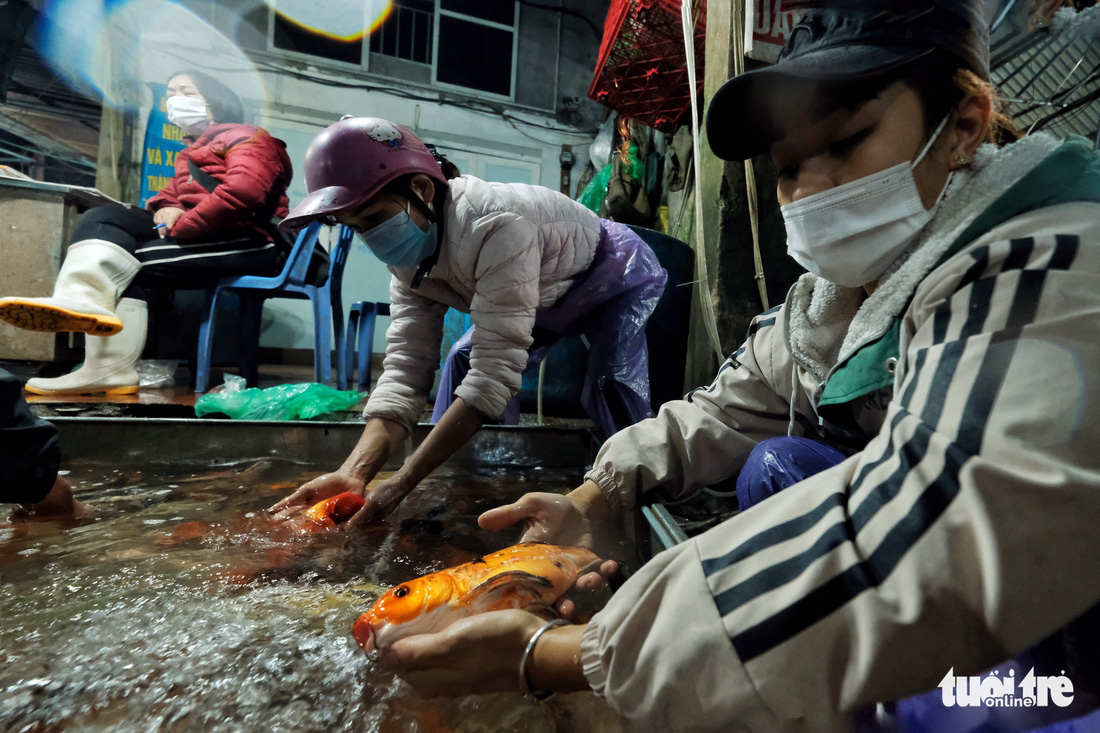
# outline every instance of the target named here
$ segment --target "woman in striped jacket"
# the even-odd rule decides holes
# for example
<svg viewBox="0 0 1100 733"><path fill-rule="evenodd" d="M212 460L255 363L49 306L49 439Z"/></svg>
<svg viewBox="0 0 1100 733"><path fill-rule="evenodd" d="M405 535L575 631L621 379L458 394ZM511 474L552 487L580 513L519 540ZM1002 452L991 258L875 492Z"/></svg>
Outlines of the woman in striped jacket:
<svg viewBox="0 0 1100 733"><path fill-rule="evenodd" d="M382 660L425 692L450 694L527 687L545 691L592 688L625 717L651 730L848 730L877 704L954 686L954 676L976 675L1058 634L1100 602L1100 562L1095 527L1100 501L1100 159L1083 139L1061 141L1039 133L1001 148L988 142L997 128L988 78L988 37L978 1L898 0L892 3L846 3L840 11L811 1L777 66L735 78L711 102L707 132L715 154L734 161L767 152L777 167L790 253L808 268L781 307L757 317L744 344L723 365L713 383L606 441L583 485L567 497L534 494L482 516L481 525L495 530L526 519L524 539L585 544L609 516L631 509L649 492L676 499L736 477L743 511L712 530L658 556L635 573L587 624L547 629L537 616L514 610L469 619L443 632L397 641ZM1069 665L1034 673L1066 677L1079 688L1075 704L1063 709L1064 696L1027 719L982 706L961 712L987 716L985 730L1020 730L1088 708L1089 666L1076 667ZM767 469L782 460L785 477Z"/></svg>

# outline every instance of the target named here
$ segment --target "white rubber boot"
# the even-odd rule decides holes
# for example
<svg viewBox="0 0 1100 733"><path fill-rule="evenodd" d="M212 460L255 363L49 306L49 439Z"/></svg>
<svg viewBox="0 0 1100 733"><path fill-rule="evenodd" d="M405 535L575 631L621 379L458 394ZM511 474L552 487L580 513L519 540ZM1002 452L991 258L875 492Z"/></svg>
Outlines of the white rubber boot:
<svg viewBox="0 0 1100 733"><path fill-rule="evenodd" d="M118 303L117 314L123 325L123 330L115 336L106 337L87 335L85 357L82 367L75 372L53 379L30 379L24 388L29 392L43 395L104 393L109 394L131 394L139 390L139 380L136 365L145 344L148 320L147 304L143 301L125 297Z"/></svg>
<svg viewBox="0 0 1100 733"><path fill-rule="evenodd" d="M114 311L120 296L140 270L141 263L121 246L104 240L90 239L74 243L70 246L63 262L51 298L30 298L12 297L0 298L0 319L18 328L35 331L56 332L77 331L100 335L116 334L124 327Z"/></svg>

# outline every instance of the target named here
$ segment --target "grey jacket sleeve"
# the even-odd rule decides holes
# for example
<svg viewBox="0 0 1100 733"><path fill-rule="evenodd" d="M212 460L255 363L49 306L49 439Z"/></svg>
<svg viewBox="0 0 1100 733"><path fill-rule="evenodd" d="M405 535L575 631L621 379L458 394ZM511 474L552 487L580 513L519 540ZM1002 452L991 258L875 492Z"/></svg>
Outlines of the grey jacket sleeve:
<svg viewBox="0 0 1100 733"><path fill-rule="evenodd" d="M49 423L33 415L22 396L22 384L7 371L0 370L0 502L23 503L37 503L45 498L56 479L60 461L60 447L57 429Z"/></svg>
<svg viewBox="0 0 1100 733"><path fill-rule="evenodd" d="M620 431L603 444L586 478L599 485L613 512L632 509L642 493L659 488L668 498L679 498L737 475L754 446L763 439L786 434L792 418L801 426L817 424L809 397L815 387L813 378L805 370L795 366L784 345L782 306L754 318L746 341L722 366L712 384L689 393L685 399L664 404L656 416Z"/></svg>
<svg viewBox="0 0 1100 733"><path fill-rule="evenodd" d="M364 409L364 418L385 418L401 424L408 433L417 422L433 384L435 373L439 367L444 318L447 306L419 295L396 277L392 277L390 287L392 321L387 331L387 348L383 364L384 370Z"/></svg>
<svg viewBox="0 0 1100 733"><path fill-rule="evenodd" d="M485 218L491 231L482 241L475 269L475 290L470 307L473 329L469 371L454 394L487 418L497 418L521 387L521 375L526 366L539 299L540 254L535 229L530 222L511 214L498 214Z"/></svg>
<svg viewBox="0 0 1100 733"><path fill-rule="evenodd" d="M587 627L582 646L584 669L595 690L628 717L679 729L844 730L861 706L933 690L948 671L976 675L1040 641L1100 602L1100 553L1096 552L1094 523L1100 512L1100 386L1095 367L1100 355L1100 204L1057 206L1013 220L977 241L925 279L904 317L905 346L901 376L883 428L864 450L679 547L659 555L627 582Z"/></svg>

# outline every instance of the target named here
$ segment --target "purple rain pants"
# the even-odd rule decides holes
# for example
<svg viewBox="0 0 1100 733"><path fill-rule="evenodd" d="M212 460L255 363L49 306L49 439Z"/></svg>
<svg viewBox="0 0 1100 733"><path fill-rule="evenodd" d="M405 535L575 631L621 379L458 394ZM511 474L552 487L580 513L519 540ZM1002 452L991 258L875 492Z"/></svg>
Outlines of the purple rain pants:
<svg viewBox="0 0 1100 733"><path fill-rule="evenodd" d="M602 220L600 240L591 265L555 304L535 316L535 340L528 351L527 369L540 363L559 338L585 334L590 348L580 402L603 439L628 426L652 416L645 327L663 292L667 276L650 247L626 225ZM443 369L432 418L437 423L454 399L454 391L468 373L475 324L451 348ZM502 424L518 424L520 411L518 394L508 404L499 419Z"/></svg>
<svg viewBox="0 0 1100 733"><path fill-rule="evenodd" d="M1100 733L1100 710L1079 717L1092 707L1087 704L1076 709L1055 707L946 707L940 689L892 703L893 726L881 728L870 722L863 730L867 733L891 732L907 733ZM753 449L737 480L736 489L739 507L742 512L800 481L842 462L848 456L833 447L805 438L779 437L762 441ZM1011 669L1018 681L1033 667L1036 675L1057 675L1068 666L1065 662L1065 648L1072 648L1079 631L1090 633L1074 622L1045 641L994 669L1002 679L1008 677ZM1085 662L1094 666L1097 661L1090 659ZM873 720L873 714L860 719Z"/></svg>

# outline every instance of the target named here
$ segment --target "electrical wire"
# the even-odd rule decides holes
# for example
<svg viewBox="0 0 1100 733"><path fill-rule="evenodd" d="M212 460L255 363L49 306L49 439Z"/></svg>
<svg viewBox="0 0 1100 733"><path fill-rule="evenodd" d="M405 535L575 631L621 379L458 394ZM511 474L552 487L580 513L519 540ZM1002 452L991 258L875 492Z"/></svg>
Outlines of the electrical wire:
<svg viewBox="0 0 1100 733"><path fill-rule="evenodd" d="M26 144L21 144L10 139L4 139L0 144L6 147L14 148L20 151L37 155L42 155L58 162L70 165L77 168L94 170L96 167L96 163L86 159L74 158L68 157L51 151L29 146ZM9 133L6 138L16 137L13 133Z"/></svg>
<svg viewBox="0 0 1100 733"><path fill-rule="evenodd" d="M997 80L998 86L1011 93L1012 100L1022 106L1012 115L1028 133L1044 129L1060 134L1075 133L1089 136L1092 132L1090 110L1094 101L1100 97L1100 90L1090 91L1091 85L1100 80L1100 65L1092 53L1095 49L1089 30L1091 19L1079 14L1077 19L1037 33L1022 34L1024 41L1007 44L1020 53L1016 59L1008 51L998 55L996 70L1007 72Z"/></svg>
<svg viewBox="0 0 1100 733"><path fill-rule="evenodd" d="M561 141L552 141L544 140L534 135L527 133L520 129L509 119L505 118L516 132L522 136L544 145L553 147L559 145ZM575 147L583 147L590 144L594 141L595 136L586 138L586 142L580 143L571 143ZM565 133L569 135L574 133Z"/></svg>
<svg viewBox="0 0 1100 733"><path fill-rule="evenodd" d="M1042 76L1046 73L1059 57L1066 53L1077 40L1069 36L1060 50L1052 54L1050 58L1035 71L1028 80L1020 88L1019 92L1022 93L1028 89ZM1075 66L1055 91L1057 92L1073 74L1076 70L1077 66ZM1078 62L1078 66L1084 61L1083 57Z"/></svg>
<svg viewBox="0 0 1100 733"><path fill-rule="evenodd" d="M1066 105L1064 109L1040 119L1033 124L1030 131L1040 130L1046 127L1054 121L1067 122L1075 118L1084 112L1085 107L1100 98L1100 89L1097 89L1082 97Z"/></svg>
<svg viewBox="0 0 1100 733"><path fill-rule="evenodd" d="M561 6L556 6L533 2L529 0L516 0L521 5L543 10L558 12L562 14L576 17L584 21L593 32L598 39L602 39L602 31L596 24L596 23L582 13L565 7L563 0Z"/></svg>
<svg viewBox="0 0 1100 733"><path fill-rule="evenodd" d="M1027 60L1022 62L1004 78L1000 79L999 84L1003 86L1013 79L1014 77L1032 64L1036 58L1057 40L1058 35L1048 32L1040 34L1030 34L1037 37L1034 42L1034 47L1032 55ZM1026 47L1020 51L1030 50L1030 49Z"/></svg>
<svg viewBox="0 0 1100 733"><path fill-rule="evenodd" d="M703 325L720 364L724 360L724 355L718 331L710 281L707 266L703 227L703 214L701 172L701 149L695 68L694 39L695 20L692 13L692 0L681 0L681 18L690 96L693 138L693 172L696 184L695 203L696 220L695 235L696 266L697 276L703 286L697 289L703 314Z"/></svg>
<svg viewBox="0 0 1100 733"><path fill-rule="evenodd" d="M288 75L300 80L316 83L327 86L385 93L405 99L454 107L481 114L502 118L512 123L565 135L572 135L593 139L599 130L568 130L527 120L506 112L504 107L483 101L448 99L443 93L436 95L415 93L402 88L368 82L333 79L287 68L271 62L259 61L256 66L264 69Z"/></svg>
<svg viewBox="0 0 1100 733"><path fill-rule="evenodd" d="M1071 97L1095 81L1100 81L1100 62L1083 79L1071 88L1054 94L1044 101L1032 100L1030 105L1019 111L1016 116L1023 117L1043 107L1056 106L1065 111L1068 105L1064 100Z"/></svg>

